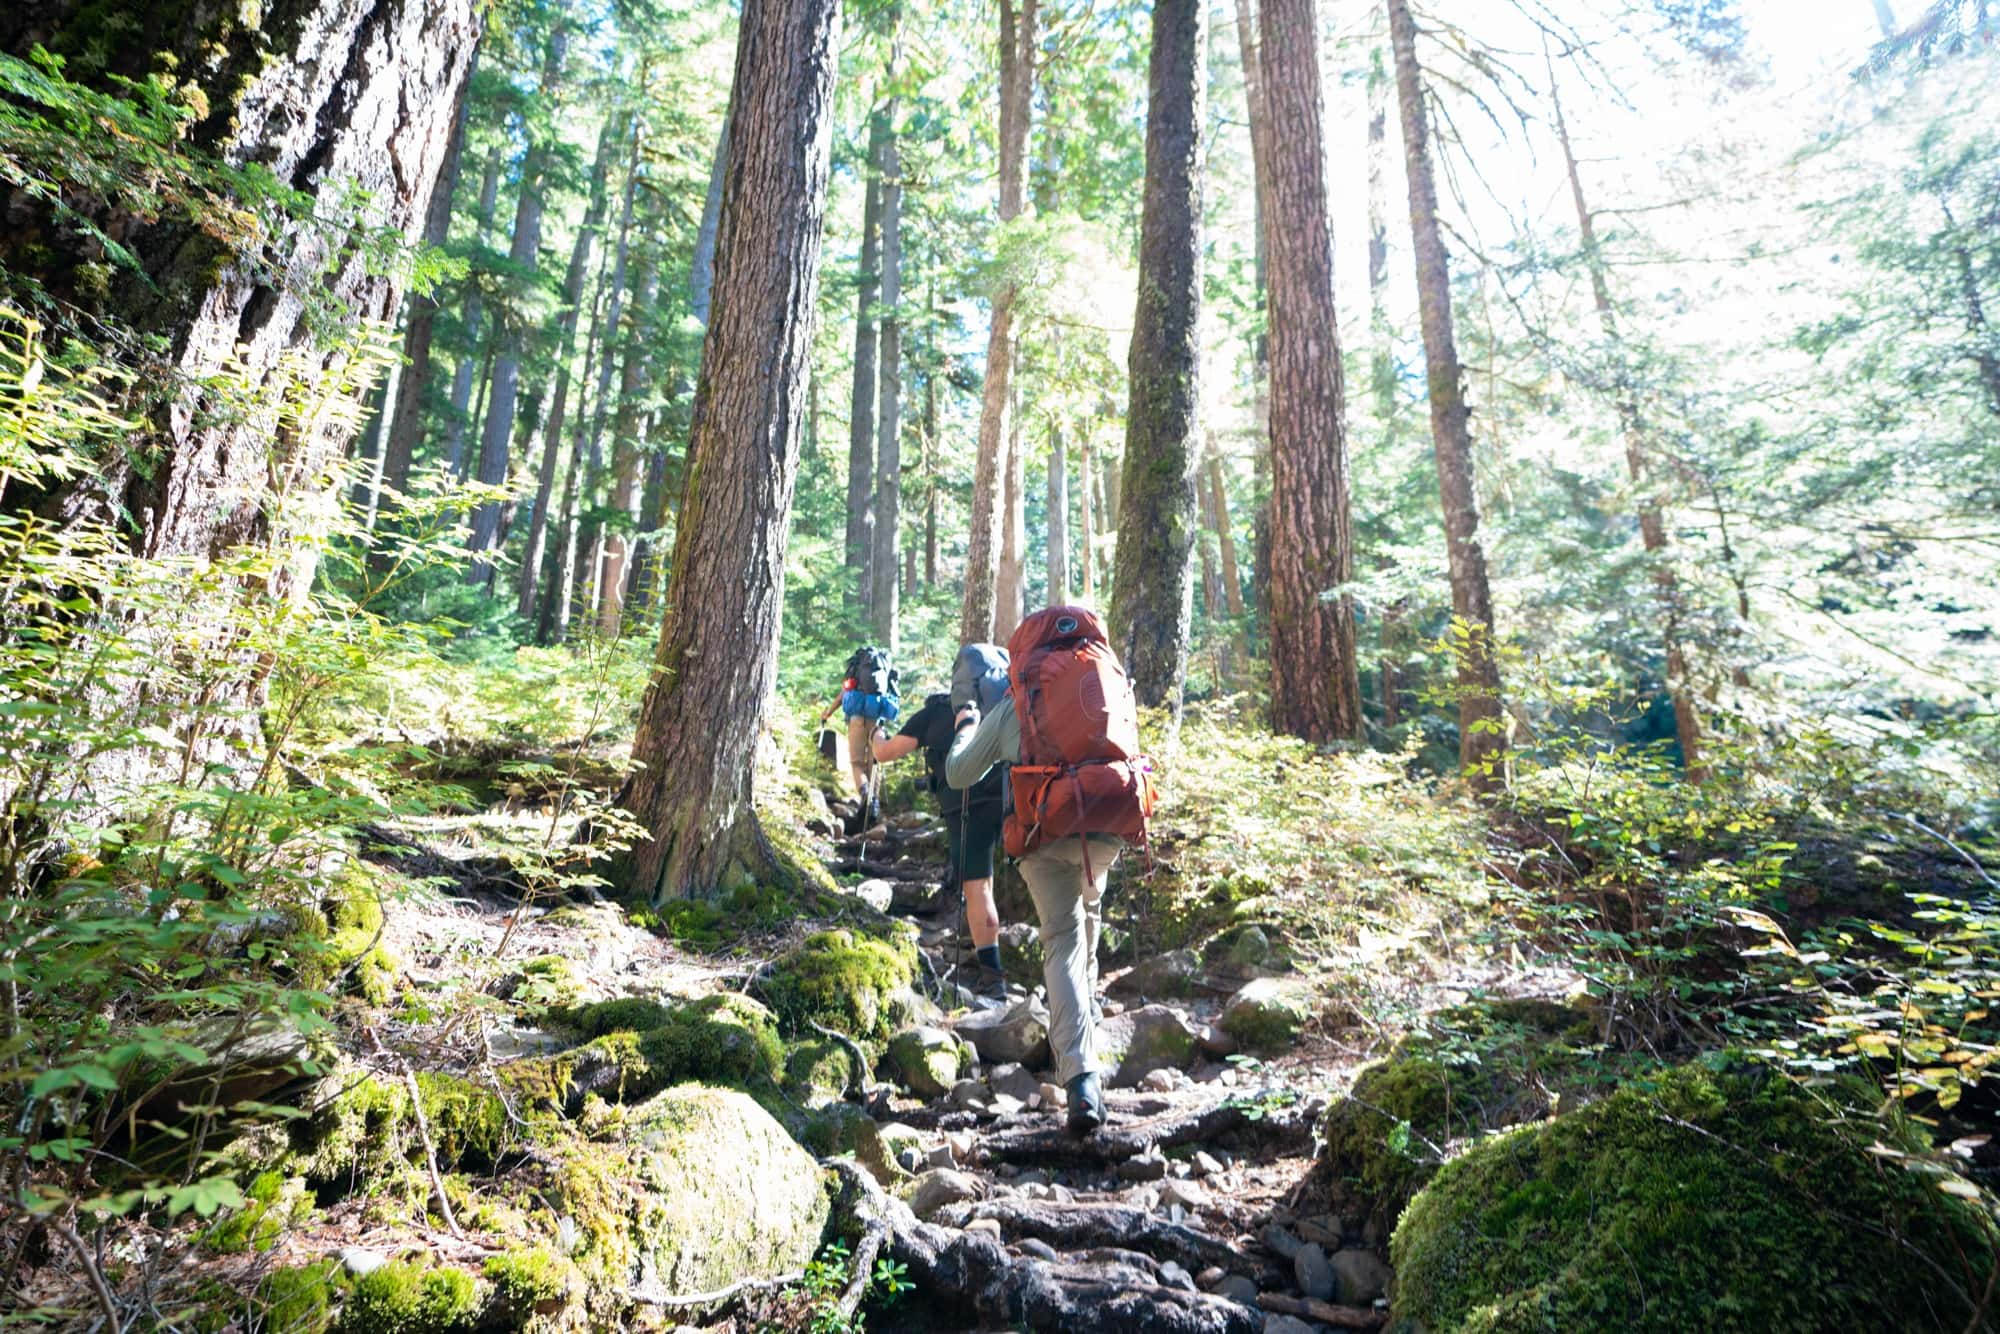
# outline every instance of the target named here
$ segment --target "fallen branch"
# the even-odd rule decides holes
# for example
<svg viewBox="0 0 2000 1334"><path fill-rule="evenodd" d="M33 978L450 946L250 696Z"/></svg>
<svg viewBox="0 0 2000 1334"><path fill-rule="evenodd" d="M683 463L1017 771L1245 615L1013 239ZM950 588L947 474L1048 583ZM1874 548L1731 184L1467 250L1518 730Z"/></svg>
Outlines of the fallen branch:
<svg viewBox="0 0 2000 1334"><path fill-rule="evenodd" d="M700 1308L722 1308L746 1296L781 1290L803 1280L803 1270L764 1279L744 1279L716 1291L682 1295L652 1293L636 1288L627 1291L627 1299L633 1303L662 1309L681 1310Z"/></svg>
<svg viewBox="0 0 2000 1334"><path fill-rule="evenodd" d="M864 1103L873 1095L874 1089L869 1077L870 1064L865 1052L853 1037L816 1021L808 1020L809 1026L821 1036L843 1048L851 1059L853 1076L848 1082L847 1094Z"/></svg>

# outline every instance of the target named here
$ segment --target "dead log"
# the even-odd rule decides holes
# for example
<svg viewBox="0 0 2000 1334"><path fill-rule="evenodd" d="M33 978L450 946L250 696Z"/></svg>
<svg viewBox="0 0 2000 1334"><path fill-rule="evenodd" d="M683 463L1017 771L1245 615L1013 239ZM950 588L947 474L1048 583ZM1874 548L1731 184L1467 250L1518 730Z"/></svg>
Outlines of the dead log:
<svg viewBox="0 0 2000 1334"><path fill-rule="evenodd" d="M1158 1259L1172 1260L1194 1273L1212 1266L1256 1276L1256 1266L1232 1246L1189 1226L1169 1222L1139 1209L1118 1205L1005 1198L948 1205L935 1220L961 1229L978 1218L997 1221L1007 1242L1033 1236L1064 1252L1106 1247L1140 1252Z"/></svg>
<svg viewBox="0 0 2000 1334"><path fill-rule="evenodd" d="M1307 1149L1324 1103L1310 1098L1253 1118L1245 1106L1226 1099L1194 1110L1180 1109L1133 1121L1113 1121L1091 1137L1078 1139L1057 1126L1008 1131L986 1136L978 1148L979 1160L986 1163L1010 1162L1019 1165L1108 1167L1139 1156L1156 1146L1163 1150L1185 1145L1211 1143L1230 1135L1252 1138L1262 1147L1280 1152Z"/></svg>

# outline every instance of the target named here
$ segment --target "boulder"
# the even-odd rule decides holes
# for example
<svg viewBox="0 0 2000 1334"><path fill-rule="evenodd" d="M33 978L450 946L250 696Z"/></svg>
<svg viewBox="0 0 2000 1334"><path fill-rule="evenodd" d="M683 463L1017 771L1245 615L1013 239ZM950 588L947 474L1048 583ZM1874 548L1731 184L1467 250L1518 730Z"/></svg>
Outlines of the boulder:
<svg viewBox="0 0 2000 1334"><path fill-rule="evenodd" d="M971 1047L954 1033L940 1028L922 1026L904 1030L890 1041L883 1063L887 1075L919 1097L929 1099L943 1096L971 1069L973 1054Z"/></svg>
<svg viewBox="0 0 2000 1334"><path fill-rule="evenodd" d="M1273 941L1265 927L1250 923L1233 927L1209 942L1204 952L1206 963L1217 972L1235 978L1253 978L1280 974L1290 966L1288 956L1283 946Z"/></svg>
<svg viewBox="0 0 2000 1334"><path fill-rule="evenodd" d="M1030 1098L1038 1096L1042 1087L1040 1079L1020 1065L1011 1063L998 1066L987 1073L986 1081L995 1094L1010 1097L1026 1104Z"/></svg>
<svg viewBox="0 0 2000 1334"><path fill-rule="evenodd" d="M968 1173L949 1168L933 1168L917 1179L909 1194L910 1207L917 1217L927 1221L944 1208L955 1203L983 1199L989 1190L981 1179Z"/></svg>
<svg viewBox="0 0 2000 1334"><path fill-rule="evenodd" d="M1386 1293L1390 1277L1389 1269L1374 1251L1366 1248L1350 1248L1337 1251L1329 1259L1336 1280L1337 1294L1334 1300L1344 1305L1366 1307Z"/></svg>
<svg viewBox="0 0 2000 1334"><path fill-rule="evenodd" d="M1881 1155L1918 1149L1908 1132L1873 1114L1880 1091L1858 1083L1805 1090L1774 1070L1674 1069L1545 1123L1486 1138L1442 1168L1406 1209L1392 1239L1396 1316L1435 1330L1618 1329L1645 1332L1727 1327L1748 1330L1962 1330L1979 1324L1984 1280L2000 1263L2000 1239L1979 1205L1938 1188L1955 1179L1906 1169Z"/></svg>
<svg viewBox="0 0 2000 1334"><path fill-rule="evenodd" d="M824 1177L816 1161L755 1100L737 1090L683 1083L628 1111L623 1130L610 1142L563 1136L543 1151L543 1181L535 1196L575 1229L571 1255L593 1290L622 1293L635 1284L640 1290L675 1295L712 1291L747 1278L770 1277L798 1270L816 1253L831 1204Z"/></svg>
<svg viewBox="0 0 2000 1334"><path fill-rule="evenodd" d="M890 911L894 901L895 883L880 877L865 879L854 885L849 892L866 903L876 911L885 914Z"/></svg>
<svg viewBox="0 0 2000 1334"><path fill-rule="evenodd" d="M1318 1013L1319 997L1311 984L1299 979L1261 978L1247 983L1229 1000L1219 1019L1220 1028L1245 1049L1273 1053L1287 1048L1295 1041L1301 1029Z"/></svg>
<svg viewBox="0 0 2000 1334"><path fill-rule="evenodd" d="M1197 988L1202 972L1201 958L1192 949L1181 949L1153 956L1141 961L1110 984L1106 990L1113 996L1150 998L1187 996Z"/></svg>
<svg viewBox="0 0 2000 1334"><path fill-rule="evenodd" d="M1323 1301L1332 1301L1338 1290L1338 1280L1324 1249L1316 1243L1303 1244L1293 1258L1294 1277L1298 1287L1307 1297Z"/></svg>
<svg viewBox="0 0 2000 1334"><path fill-rule="evenodd" d="M1031 1069L1044 1069L1050 1064L1047 1011L1038 1001L1031 997L1002 1008L972 1012L954 1022L954 1030L975 1048L981 1060L989 1064L1019 1064Z"/></svg>
<svg viewBox="0 0 2000 1334"><path fill-rule="evenodd" d="M1157 1070L1182 1070L1192 1064L1196 1052L1194 1031L1182 1014L1164 1005L1150 1005L1105 1019L1099 1027L1099 1058L1106 1061L1117 1060L1116 1069L1108 1082L1112 1087L1135 1088L1145 1076Z"/></svg>
<svg viewBox="0 0 2000 1334"><path fill-rule="evenodd" d="M890 999L912 986L918 971L914 931L903 923L888 923L874 931L840 929L817 932L774 962L758 981L757 990L776 1015L782 1028L789 1033L809 1034L815 1022L864 1039L885 1039L894 1028Z"/></svg>

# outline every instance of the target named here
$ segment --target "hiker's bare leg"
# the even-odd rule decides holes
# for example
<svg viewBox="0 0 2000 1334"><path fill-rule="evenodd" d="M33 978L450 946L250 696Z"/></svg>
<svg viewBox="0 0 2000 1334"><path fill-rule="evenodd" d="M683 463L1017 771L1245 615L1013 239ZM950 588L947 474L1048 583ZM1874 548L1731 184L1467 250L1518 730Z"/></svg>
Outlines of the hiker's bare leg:
<svg viewBox="0 0 2000 1334"><path fill-rule="evenodd" d="M856 796L866 802L870 794L870 787L875 771L871 745L872 733L876 725L874 721L857 715L848 719L848 735L851 775Z"/></svg>
<svg viewBox="0 0 2000 1334"><path fill-rule="evenodd" d="M969 933L975 947L984 947L996 944L999 937L1000 921L993 895L991 878L966 880L962 883Z"/></svg>

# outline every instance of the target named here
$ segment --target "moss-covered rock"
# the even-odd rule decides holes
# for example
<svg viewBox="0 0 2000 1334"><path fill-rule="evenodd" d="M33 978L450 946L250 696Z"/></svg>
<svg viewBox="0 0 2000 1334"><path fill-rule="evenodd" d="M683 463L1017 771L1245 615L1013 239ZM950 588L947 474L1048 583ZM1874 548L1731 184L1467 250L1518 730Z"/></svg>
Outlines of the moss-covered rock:
<svg viewBox="0 0 2000 1334"><path fill-rule="evenodd" d="M244 1192L246 1204L202 1233L202 1246L213 1254L270 1251L286 1230L306 1220L314 1207L303 1177L288 1177L280 1171L265 1171L254 1177Z"/></svg>
<svg viewBox="0 0 2000 1334"><path fill-rule="evenodd" d="M816 1108L843 1097L861 1072L856 1071L854 1056L844 1045L823 1038L794 1044L786 1055L784 1088L787 1095L807 1108Z"/></svg>
<svg viewBox="0 0 2000 1334"><path fill-rule="evenodd" d="M398 1174L424 1161L422 1143L405 1082L340 1067L322 1082L323 1100L313 1114L292 1124L289 1165L312 1186L387 1188ZM439 1168L450 1172L462 1163L481 1168L496 1162L511 1131L506 1108L498 1094L459 1077L435 1072L418 1072L415 1079Z"/></svg>
<svg viewBox="0 0 2000 1334"><path fill-rule="evenodd" d="M482 1327L511 1331L554 1329L563 1327L570 1316L580 1311L585 1292L584 1279L574 1263L557 1249L547 1245L536 1245L488 1258L482 1271L493 1292L482 1319Z"/></svg>
<svg viewBox="0 0 2000 1334"><path fill-rule="evenodd" d="M559 1013L557 1017L564 1026L575 1029L587 1038L595 1038L616 1032L644 1032L664 1025L672 1018L673 1010L657 1001L638 997L626 997L592 1003Z"/></svg>
<svg viewBox="0 0 2000 1334"><path fill-rule="evenodd" d="M392 999L398 965L396 959L383 942L385 918L379 889L357 864L352 863L321 907L329 928L317 958L302 969L302 979L317 987L345 987L374 1005L385 1005Z"/></svg>
<svg viewBox="0 0 2000 1334"><path fill-rule="evenodd" d="M546 1151L546 1177L536 1193L569 1221L577 1242L570 1254L590 1284L593 1305L606 1293L621 1300L634 1277L672 1293L708 1292L745 1278L766 1277L798 1269L813 1255L830 1208L824 1176L817 1164L755 1100L736 1090L688 1084L669 1089L643 1106L630 1108L613 1142L564 1139Z"/></svg>
<svg viewBox="0 0 2000 1334"><path fill-rule="evenodd" d="M454 1334L472 1329L479 1306L477 1285L472 1275L448 1267L424 1268L407 1262L393 1261L357 1279L343 1304L336 1328L339 1334Z"/></svg>
<svg viewBox="0 0 2000 1334"><path fill-rule="evenodd" d="M1995 1227L1976 1208L1937 1189L1937 1178L1869 1153L1870 1143L1894 1136L1870 1117L1842 1125L1832 1109L1774 1073L1689 1067L1625 1089L1589 1107L1486 1141L1444 1167L1410 1205L1393 1237L1397 1313L1438 1334L1595 1329L1650 1331L1725 1328L1768 1332L1836 1330L1957 1330L1966 1327L1997 1260Z"/></svg>
<svg viewBox="0 0 2000 1334"><path fill-rule="evenodd" d="M858 1037L880 1040L889 1037L890 999L913 983L917 975L917 954L913 933L903 923L889 923L877 933L853 928L818 932L773 964L759 988L787 1032L809 1032L811 1023L817 1022Z"/></svg>
<svg viewBox="0 0 2000 1334"><path fill-rule="evenodd" d="M889 1044L883 1061L887 1073L918 1097L929 1099L940 1097L949 1092L954 1084L970 1072L976 1056L970 1046L948 1030L926 1026L908 1029L896 1035Z"/></svg>
<svg viewBox="0 0 2000 1334"><path fill-rule="evenodd" d="M618 1028L577 1047L551 1056L511 1061L499 1069L500 1082L530 1108L570 1116L578 1115L588 1094L613 1103L639 1103L677 1082L700 1081L761 1090L775 1089L784 1072L784 1050L773 1015L758 1002L734 993L719 993L666 1009L660 1022L640 1032Z"/></svg>
<svg viewBox="0 0 2000 1334"><path fill-rule="evenodd" d="M1291 1047L1304 1027L1316 1016L1322 1001L1312 984L1296 978L1260 978L1245 985L1230 999L1219 1018L1219 1025L1240 1047L1253 1052L1279 1052Z"/></svg>
<svg viewBox="0 0 2000 1334"><path fill-rule="evenodd" d="M1482 1001L1430 1015L1426 1029L1403 1037L1386 1058L1361 1071L1348 1097L1332 1104L1323 1121L1321 1170L1355 1198L1366 1201L1381 1224L1392 1224L1417 1189L1437 1170L1451 1141L1547 1116L1568 1092L1581 1098L1602 1070L1617 1070L1610 1057L1593 1049L1594 1024L1585 1012L1553 1002L1528 999Z"/></svg>
<svg viewBox="0 0 2000 1334"><path fill-rule="evenodd" d="M573 961L562 955L545 955L523 961L508 990L508 998L535 1011L567 1010L577 1007L583 994L583 984Z"/></svg>

